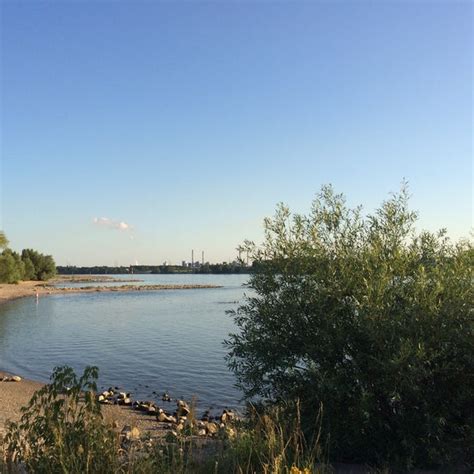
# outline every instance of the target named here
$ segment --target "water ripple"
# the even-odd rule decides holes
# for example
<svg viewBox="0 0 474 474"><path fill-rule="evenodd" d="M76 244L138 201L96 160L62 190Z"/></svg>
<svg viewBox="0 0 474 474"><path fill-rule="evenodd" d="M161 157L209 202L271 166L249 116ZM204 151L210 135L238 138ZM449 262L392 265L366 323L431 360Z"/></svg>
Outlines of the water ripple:
<svg viewBox="0 0 474 474"><path fill-rule="evenodd" d="M0 307L0 368L46 381L55 366L67 364L81 371L87 364L100 366L100 382L103 386L118 385L133 391L136 397L149 397L152 391L169 391L177 396L191 397L195 395L203 406L238 407L241 395L234 387L235 379L228 370L224 360L225 352L222 342L236 328L224 311L237 307L234 302L243 300L245 276L239 275L170 276L154 275L145 277L144 284L169 283L211 283L225 287L211 290L167 291L139 293L101 293L53 296L41 299L39 306L28 300L13 301ZM201 281L193 281L196 276Z"/></svg>

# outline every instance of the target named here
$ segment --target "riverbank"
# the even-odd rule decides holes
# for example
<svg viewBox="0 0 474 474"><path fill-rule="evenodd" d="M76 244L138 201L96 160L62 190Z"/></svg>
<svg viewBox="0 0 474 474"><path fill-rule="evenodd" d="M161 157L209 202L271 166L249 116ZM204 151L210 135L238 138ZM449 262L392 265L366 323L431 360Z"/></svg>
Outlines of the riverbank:
<svg viewBox="0 0 474 474"><path fill-rule="evenodd" d="M45 385L40 382L21 378L20 382L7 381L1 381L3 377L11 376L12 374L0 371L0 439L6 433L7 421L17 422L20 420L22 407L26 406L35 392ZM116 405L102 405L102 412L106 420L116 425L120 429L124 426L128 425L138 428L140 433L149 435L155 437L162 437L169 431L168 426L164 423L157 422L155 418L143 413L128 407Z"/></svg>
<svg viewBox="0 0 474 474"><path fill-rule="evenodd" d="M70 278L61 277L59 280L52 280L48 282L28 281L22 281L17 284L0 284L0 304L19 298L30 297L41 297L50 295L76 293L115 292L142 291L175 290L204 289L220 288L220 285L193 284L169 284L147 285L132 285L126 284L118 286L95 286L73 287L57 287L53 285L56 283L77 283L77 276ZM108 279L98 281L111 282L115 281L122 282L122 280ZM91 283L91 280L85 279L80 281ZM98 282L95 278L93 282Z"/></svg>

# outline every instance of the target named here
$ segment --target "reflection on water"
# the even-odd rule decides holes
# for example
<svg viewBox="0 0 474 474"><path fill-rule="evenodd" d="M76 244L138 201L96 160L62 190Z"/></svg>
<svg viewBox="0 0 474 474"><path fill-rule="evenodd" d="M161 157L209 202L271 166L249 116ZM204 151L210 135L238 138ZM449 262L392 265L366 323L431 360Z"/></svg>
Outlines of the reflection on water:
<svg viewBox="0 0 474 474"><path fill-rule="evenodd" d="M100 369L100 383L104 386L122 385L137 398L153 399L158 394L168 390L174 397L190 398L195 395L201 408L230 406L237 407L240 394L233 386L235 382L224 361L225 351L222 342L235 328L226 310L235 308L246 290L241 286L247 279L247 275L144 275L145 284L191 283L223 285L223 288L173 291L169 290L137 292L57 295L40 298L38 305L34 298L13 301L0 306L0 368L32 378L46 381L55 366L67 364L80 371L87 365L97 365Z"/></svg>

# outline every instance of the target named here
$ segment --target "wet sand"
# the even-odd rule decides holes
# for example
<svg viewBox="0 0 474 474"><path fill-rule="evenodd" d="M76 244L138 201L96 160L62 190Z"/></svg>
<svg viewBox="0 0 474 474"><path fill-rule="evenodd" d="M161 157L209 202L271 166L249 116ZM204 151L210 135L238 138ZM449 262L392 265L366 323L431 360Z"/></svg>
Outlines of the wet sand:
<svg viewBox="0 0 474 474"><path fill-rule="evenodd" d="M0 438L5 434L7 421L19 421L21 414L21 408L27 405L35 391L39 390L44 384L36 381L23 379L19 382L10 382L0 381ZM101 405L101 409L105 419L111 422L116 421L119 430L126 425L134 426L138 428L142 434L147 433L151 435L160 437L166 435L169 429L166 423L161 423L157 422L154 416L147 415L131 408L115 405ZM11 374L0 371L0 380L5 376L18 375L16 374ZM169 406L174 408L175 404Z"/></svg>

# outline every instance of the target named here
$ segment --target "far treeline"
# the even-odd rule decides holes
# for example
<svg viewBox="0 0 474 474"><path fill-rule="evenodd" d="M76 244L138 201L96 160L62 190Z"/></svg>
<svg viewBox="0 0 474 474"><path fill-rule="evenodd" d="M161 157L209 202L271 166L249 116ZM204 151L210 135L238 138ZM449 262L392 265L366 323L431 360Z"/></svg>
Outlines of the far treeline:
<svg viewBox="0 0 474 474"><path fill-rule="evenodd" d="M8 241L4 233L0 230L0 249L4 249L0 255L0 283L17 283L21 280L39 280L44 281L56 275L56 267L55 262L52 256L42 254L35 250L31 249L24 249L20 254L8 248Z"/></svg>
<svg viewBox="0 0 474 474"><path fill-rule="evenodd" d="M105 266L82 267L70 266L57 266L58 273L62 275L87 274L180 274L233 274L248 273L252 272L253 268L236 262L229 263L224 262L215 264L205 263L193 268L184 266L172 265L157 265L159 266L147 265L117 266L113 267Z"/></svg>

